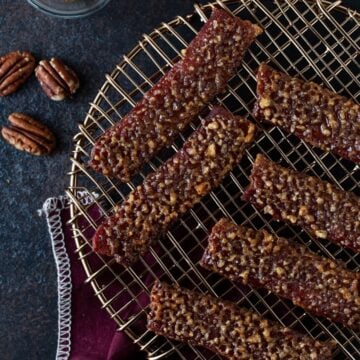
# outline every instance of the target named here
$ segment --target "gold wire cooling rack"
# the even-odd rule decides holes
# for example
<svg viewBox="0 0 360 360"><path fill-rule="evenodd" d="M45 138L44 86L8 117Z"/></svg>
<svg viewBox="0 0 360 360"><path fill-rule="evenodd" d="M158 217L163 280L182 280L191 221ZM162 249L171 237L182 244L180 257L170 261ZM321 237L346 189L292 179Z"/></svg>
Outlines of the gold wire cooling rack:
<svg viewBox="0 0 360 360"><path fill-rule="evenodd" d="M93 253L89 240L102 218L109 215L117 204L151 171L155 169L181 146L184 139L199 123L195 121L174 143L172 147L148 164L132 182L124 184L93 172L87 165L91 148L97 137L126 114L143 95L181 56L181 49L185 48L211 13L212 7L219 6L242 18L260 24L266 32L259 38L245 57L242 67L229 83L226 93L215 100L233 112L250 118L255 94L255 71L261 61L269 61L276 67L288 73L325 84L328 88L359 101L360 95L359 63L360 59L360 15L340 5L340 1L300 1L296 0L278 1L255 0L217 1L204 6L195 5L194 13L185 17L180 16L160 26L141 40L107 78L94 100L75 140L69 186L67 193L71 199L71 222L79 257L97 297L121 330L126 332L148 355L150 359L160 359L170 354L173 359L219 359L205 350L167 340L146 330L147 299L152 283L158 278L236 301L239 305L251 308L262 315L321 340L333 340L337 342L336 359L360 359L360 334L323 319L312 317L296 306L268 292L236 284L201 269L198 265L208 232L218 219L225 216L240 224L244 223L258 229L265 226L272 232L300 242L325 256L343 260L350 270L359 270L360 256L331 244L314 239L301 229L275 222L240 200L256 153L263 152L276 161L283 159L292 167L318 176L359 195L360 169L352 163L311 147L277 128L260 126L264 131L253 146L249 148L244 160L226 177L221 186L204 199L175 224L163 239L136 265L125 269L109 258ZM80 194L85 190L93 197L93 205L83 205Z"/></svg>

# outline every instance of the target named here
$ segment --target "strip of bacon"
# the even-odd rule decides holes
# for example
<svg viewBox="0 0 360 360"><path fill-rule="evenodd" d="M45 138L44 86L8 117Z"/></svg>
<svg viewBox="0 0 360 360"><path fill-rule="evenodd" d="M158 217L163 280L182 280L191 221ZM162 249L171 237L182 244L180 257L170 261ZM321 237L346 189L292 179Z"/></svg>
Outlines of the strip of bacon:
<svg viewBox="0 0 360 360"><path fill-rule="evenodd" d="M227 219L221 219L213 228L210 235L208 244L201 261L201 265L209 270L214 271L233 281L239 281L257 288L261 287L290 300L296 305L315 315L325 317L332 321L360 330L360 274L348 271L342 263L325 258L312 252L302 245L272 235L265 230L258 231L242 226L238 226Z"/></svg>
<svg viewBox="0 0 360 360"><path fill-rule="evenodd" d="M273 69L269 66L263 63L259 68L257 75L257 100L254 111L255 117L261 121L273 124L282 128L286 131L294 134L308 143L325 151L331 151L360 165L360 105L312 82L306 82L298 78L289 76Z"/></svg>
<svg viewBox="0 0 360 360"><path fill-rule="evenodd" d="M302 227L312 235L332 242L341 246L347 247L360 253L360 199L352 193L346 192L331 184L314 177L285 168L269 160L265 156L258 154L255 160L250 178L251 183L243 195L243 200L249 201L257 208L272 216L276 220L282 220Z"/></svg>
<svg viewBox="0 0 360 360"><path fill-rule="evenodd" d="M151 294L151 309L148 319L148 329L160 335L197 346L202 346L228 359L260 359L285 359L289 360L302 359L322 360L331 359L332 345L313 340L294 331L267 320L252 311L239 307L232 303L175 286L171 286L159 282L154 285Z"/></svg>
<svg viewBox="0 0 360 360"><path fill-rule="evenodd" d="M161 149L170 145L175 137L192 121L205 105L225 89L227 82L235 73L241 62L243 55L254 40L263 31L260 27L249 22L233 16L223 10L215 9L211 17L188 47L183 58L150 90L144 96L127 116L104 133L96 142L92 151L90 165L97 171L109 176L117 177L123 181L129 181L132 176Z"/></svg>
<svg viewBox="0 0 360 360"><path fill-rule="evenodd" d="M126 266L134 262L138 257L146 252L149 247L159 236L164 235L172 223L198 202L213 189L219 185L224 177L241 159L246 147L253 141L256 129L254 125L238 116L234 116L226 110L220 107L215 107L208 116L201 127L193 133L185 143L182 149L171 158L155 172L149 175L140 186L136 188L120 206L116 213L105 221L97 230L93 240L93 247L96 252L107 255L114 255L116 260Z"/></svg>

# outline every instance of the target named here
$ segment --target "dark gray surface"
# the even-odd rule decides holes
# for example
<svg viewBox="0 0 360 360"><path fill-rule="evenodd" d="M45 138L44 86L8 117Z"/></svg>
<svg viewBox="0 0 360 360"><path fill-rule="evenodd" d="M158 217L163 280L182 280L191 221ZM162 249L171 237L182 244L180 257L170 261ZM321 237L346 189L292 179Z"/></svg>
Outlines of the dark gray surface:
<svg viewBox="0 0 360 360"><path fill-rule="evenodd" d="M0 125L5 124L8 114L15 111L26 112L44 121L56 133L58 140L57 151L50 157L39 158L16 151L1 140L0 145L0 200L0 340L0 359L54 359L57 337L57 301L55 268L45 221L37 216L37 211L47 197L62 194L68 183L69 157L72 146L72 138L84 116L90 102L103 82L105 73L110 72L121 56L132 48L143 33L148 32L162 21L171 20L175 15L190 13L194 1L188 0L114 0L102 11L88 18L79 20L64 20L48 17L30 7L25 1L0 1L0 54L17 49L29 49L40 59L58 55L77 71L81 80L81 89L73 100L57 103L48 100L41 91L34 76L14 95L0 99ZM358 0L344 2L353 6L359 5Z"/></svg>

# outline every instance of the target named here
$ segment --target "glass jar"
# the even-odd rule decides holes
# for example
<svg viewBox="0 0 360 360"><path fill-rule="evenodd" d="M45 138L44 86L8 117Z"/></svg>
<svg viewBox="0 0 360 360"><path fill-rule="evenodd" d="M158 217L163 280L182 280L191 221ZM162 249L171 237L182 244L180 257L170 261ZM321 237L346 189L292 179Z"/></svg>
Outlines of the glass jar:
<svg viewBox="0 0 360 360"><path fill-rule="evenodd" d="M111 0L27 0L29 3L39 10L47 14L60 17L67 18L74 18L83 17L91 14L99 10L107 4Z"/></svg>

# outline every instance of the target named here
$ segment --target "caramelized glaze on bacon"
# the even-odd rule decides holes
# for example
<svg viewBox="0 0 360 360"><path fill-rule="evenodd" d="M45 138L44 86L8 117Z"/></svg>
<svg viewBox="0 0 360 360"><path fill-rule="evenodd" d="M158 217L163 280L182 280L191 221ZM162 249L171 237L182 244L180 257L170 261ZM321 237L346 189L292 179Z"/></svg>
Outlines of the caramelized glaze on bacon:
<svg viewBox="0 0 360 360"><path fill-rule="evenodd" d="M307 82L295 77L291 77L281 72L275 70L265 64L260 65L257 75L257 100L254 112L255 117L260 120L280 127L292 133L312 145L327 151L331 151L360 165L360 105L313 82Z"/></svg>
<svg viewBox="0 0 360 360"><path fill-rule="evenodd" d="M169 338L207 348L227 359L258 360L270 359L275 360L285 359L290 360L306 359L317 360L331 359L332 345L313 340L294 331L264 319L254 312L237 306L232 303L175 286L170 286L163 283L155 283L151 293L151 309L148 319L148 329Z"/></svg>
<svg viewBox="0 0 360 360"><path fill-rule="evenodd" d="M241 62L243 55L254 40L262 31L259 26L253 24L248 21L244 21L220 9L215 9L211 17L188 47L183 58L150 90L143 97L129 114L108 130L98 139L93 147L90 164L94 169L108 176L117 177L123 181L129 181L132 176L161 149L171 144L173 140L201 110L211 100L225 89L227 81L234 75Z"/></svg>
<svg viewBox="0 0 360 360"><path fill-rule="evenodd" d="M250 178L251 183L243 195L243 199L251 202L254 206L268 214L277 220L283 220L291 224L295 224L300 226L316 237L328 240L341 246L348 247L360 253L360 199L352 193L346 192L331 184L314 177L283 167L269 160L260 153L255 160Z"/></svg>
<svg viewBox="0 0 360 360"><path fill-rule="evenodd" d="M257 287L265 288L279 296L286 298L314 315L323 316L331 320L356 329L360 329L360 274L348 271L343 264L320 256L312 252L302 245L272 235L265 230L257 231L247 227L236 225L229 220L223 218L213 228L209 237L209 242L200 264L209 270L214 271L233 281L237 281Z"/></svg>
<svg viewBox="0 0 360 360"><path fill-rule="evenodd" d="M94 251L108 255L114 255L116 260L124 265L128 265L134 262L138 257L146 252L150 245L160 236L165 234L171 224L199 201L204 196L220 184L225 175L240 161L245 149L253 140L255 132L255 126L248 121L233 115L221 107L215 107L199 129L194 132L185 143L182 149L171 158L155 172L149 175L140 186L135 189L120 206L116 213L105 221L97 230L93 240Z"/></svg>

